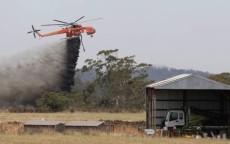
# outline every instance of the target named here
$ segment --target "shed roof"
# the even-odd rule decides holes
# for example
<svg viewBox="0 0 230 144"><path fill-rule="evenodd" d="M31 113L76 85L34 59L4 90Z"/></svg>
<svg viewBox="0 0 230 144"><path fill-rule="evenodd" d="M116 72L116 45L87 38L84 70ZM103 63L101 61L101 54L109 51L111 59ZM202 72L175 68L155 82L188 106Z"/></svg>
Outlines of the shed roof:
<svg viewBox="0 0 230 144"><path fill-rule="evenodd" d="M54 126L59 124L63 124L63 122L59 121L51 121L37 120L32 120L25 122L24 125L29 125L44 126Z"/></svg>
<svg viewBox="0 0 230 144"><path fill-rule="evenodd" d="M85 127L90 126L95 126L95 127L100 125L104 123L103 121L72 121L67 123L66 122L66 126L87 126Z"/></svg>
<svg viewBox="0 0 230 144"><path fill-rule="evenodd" d="M212 80L207 78L192 74L182 74L177 76L161 81L149 85L148 84L146 88L163 89L190 89L205 90L203 89L210 90L230 90L230 86L228 85L223 84Z"/></svg>

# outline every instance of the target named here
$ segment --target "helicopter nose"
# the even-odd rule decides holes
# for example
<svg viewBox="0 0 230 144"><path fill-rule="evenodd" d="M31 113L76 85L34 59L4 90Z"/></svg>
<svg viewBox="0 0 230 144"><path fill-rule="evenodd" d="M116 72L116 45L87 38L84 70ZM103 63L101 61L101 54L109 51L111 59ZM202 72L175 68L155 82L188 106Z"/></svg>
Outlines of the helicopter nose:
<svg viewBox="0 0 230 144"><path fill-rule="evenodd" d="M93 27L92 29L92 33L95 33L96 31Z"/></svg>
<svg viewBox="0 0 230 144"><path fill-rule="evenodd" d="M89 35L91 35L95 33L97 31L93 28L92 28L88 30L87 33Z"/></svg>

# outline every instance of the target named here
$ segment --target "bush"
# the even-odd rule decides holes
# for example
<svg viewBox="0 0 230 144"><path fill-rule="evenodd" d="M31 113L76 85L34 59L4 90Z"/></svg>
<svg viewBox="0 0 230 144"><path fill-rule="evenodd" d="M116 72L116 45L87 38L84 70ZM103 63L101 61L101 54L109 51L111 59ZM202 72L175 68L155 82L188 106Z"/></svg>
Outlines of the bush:
<svg viewBox="0 0 230 144"><path fill-rule="evenodd" d="M39 111L44 112L51 112L49 111L55 112L62 111L69 108L73 102L73 99L66 93L59 93L51 92L48 92L44 93L41 97L36 100L36 104L39 110Z"/></svg>

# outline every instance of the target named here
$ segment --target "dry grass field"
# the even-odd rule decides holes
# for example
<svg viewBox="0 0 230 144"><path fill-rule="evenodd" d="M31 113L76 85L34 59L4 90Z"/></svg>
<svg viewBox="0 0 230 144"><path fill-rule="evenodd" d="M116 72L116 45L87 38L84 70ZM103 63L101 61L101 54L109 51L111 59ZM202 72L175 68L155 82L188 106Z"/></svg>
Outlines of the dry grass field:
<svg viewBox="0 0 230 144"><path fill-rule="evenodd" d="M199 139L177 138L163 138L155 137L139 136L141 135L135 136L120 134L102 134L94 133L90 134L86 133L85 134L75 133L71 134L49 133L44 133L42 134L0 134L0 144L213 144L229 144L230 142L230 141L225 141L214 139Z"/></svg>
<svg viewBox="0 0 230 144"><path fill-rule="evenodd" d="M145 112L135 113L113 113L93 112L76 112L72 113L68 112L52 113L17 113L1 112L0 115L0 123L4 122L13 121L25 122L25 121L37 119L54 120L64 121L83 120L113 120L132 121L145 121Z"/></svg>
<svg viewBox="0 0 230 144"><path fill-rule="evenodd" d="M48 131L43 132L38 134L32 133L27 133L23 132L22 127L22 123L28 120L35 119L59 120L63 121L80 120L110 120L115 121L119 120L126 121L145 121L145 113L90 113L86 112L64 113L14 113L2 112L0 115L1 126L0 135L0 144L65 144L83 144L87 143L92 144L212 144L210 143L219 144L230 144L229 140L210 139L210 138L205 139L185 138L161 138L157 136L147 136L143 134L138 132L137 128L129 125L118 125L115 129L114 133L88 132L77 133L69 132L60 133Z"/></svg>

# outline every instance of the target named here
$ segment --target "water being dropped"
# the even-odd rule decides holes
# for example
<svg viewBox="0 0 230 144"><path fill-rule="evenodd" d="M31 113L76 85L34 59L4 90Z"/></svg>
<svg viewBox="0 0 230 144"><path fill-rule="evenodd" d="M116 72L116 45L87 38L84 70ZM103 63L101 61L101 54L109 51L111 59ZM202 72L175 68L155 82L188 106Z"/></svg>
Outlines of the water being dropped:
<svg viewBox="0 0 230 144"><path fill-rule="evenodd" d="M64 91L69 92L74 84L74 80L75 68L76 64L79 54L80 42L79 38L75 38L70 40L64 40L52 45L38 48L35 50L31 50L15 57L9 60L2 61L0 64L0 106L13 106L17 105L30 104L34 102L35 98L41 95L45 91Z"/></svg>

